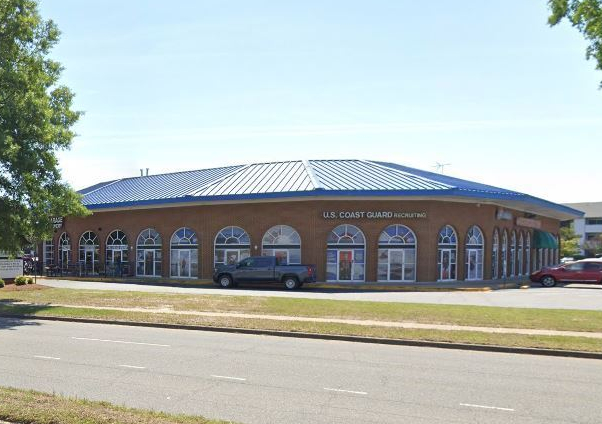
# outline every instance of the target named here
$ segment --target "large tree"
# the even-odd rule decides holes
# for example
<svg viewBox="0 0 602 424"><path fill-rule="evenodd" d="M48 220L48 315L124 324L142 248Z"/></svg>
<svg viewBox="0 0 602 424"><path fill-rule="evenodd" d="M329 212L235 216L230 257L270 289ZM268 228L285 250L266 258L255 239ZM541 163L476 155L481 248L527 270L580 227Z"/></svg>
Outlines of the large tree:
<svg viewBox="0 0 602 424"><path fill-rule="evenodd" d="M596 69L602 70L602 0L548 0L551 13L548 19L549 24L553 26L558 24L565 18L575 27L581 32L589 44L586 50L586 58L596 60ZM602 81L599 87L602 88Z"/></svg>
<svg viewBox="0 0 602 424"><path fill-rule="evenodd" d="M24 244L49 237L52 232L51 217L86 214L86 210L81 204L79 196L66 184L62 182L56 154L59 150L69 148L75 134L71 129L82 113L71 110L73 94L68 88L58 84L62 69L61 65L47 56L59 39L59 30L51 20L43 20L38 12L37 3L32 0L0 0L0 250L17 252Z"/></svg>

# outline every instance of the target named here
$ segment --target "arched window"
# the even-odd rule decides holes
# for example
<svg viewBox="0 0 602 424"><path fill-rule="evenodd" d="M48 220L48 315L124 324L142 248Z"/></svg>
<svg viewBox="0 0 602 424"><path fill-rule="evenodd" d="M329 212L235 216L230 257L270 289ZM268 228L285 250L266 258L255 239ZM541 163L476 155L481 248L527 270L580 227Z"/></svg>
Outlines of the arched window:
<svg viewBox="0 0 602 424"><path fill-rule="evenodd" d="M438 281L452 281L456 280L457 248L457 236L455 231L449 224L440 229L438 236Z"/></svg>
<svg viewBox="0 0 602 424"><path fill-rule="evenodd" d="M326 277L327 281L358 281L360 282L365 280L365 237L359 228L353 225L343 224L333 229L328 236L327 241L327 264Z"/></svg>
<svg viewBox="0 0 602 424"><path fill-rule="evenodd" d="M413 231L409 228L403 225L390 225L379 235L378 252L378 281L416 281L416 237Z"/></svg>
<svg viewBox="0 0 602 424"><path fill-rule="evenodd" d="M469 228L466 237L466 280L483 280L483 264L484 238L482 232L478 226L473 226Z"/></svg>
<svg viewBox="0 0 602 424"><path fill-rule="evenodd" d="M234 264L250 256L250 237L244 229L236 226L230 226L219 231L215 238L214 249L214 265Z"/></svg>
<svg viewBox="0 0 602 424"><path fill-rule="evenodd" d="M198 239L196 234L192 229L183 227L179 229L172 235L170 245L171 245L170 272L172 277L181 278L193 278L198 276Z"/></svg>
<svg viewBox="0 0 602 424"><path fill-rule="evenodd" d="M275 256L279 264L301 264L301 239L297 231L292 227L285 225L278 225L269 229L264 235L262 241L262 255L267 256Z"/></svg>
<svg viewBox="0 0 602 424"><path fill-rule="evenodd" d="M511 243L510 258L511 272L510 276L512 277L516 276L516 251L517 243L516 232L513 230L511 234Z"/></svg>
<svg viewBox="0 0 602 424"><path fill-rule="evenodd" d="M84 266L86 273L96 274L99 269L99 262L100 258L99 249L99 240L96 234L91 231L86 231L81 235L79 242L79 258L80 264Z"/></svg>
<svg viewBox="0 0 602 424"><path fill-rule="evenodd" d="M502 278L504 279L508 277L508 238L507 231L504 229L502 236L502 247L501 251L502 255Z"/></svg>
<svg viewBox="0 0 602 424"><path fill-rule="evenodd" d="M128 242L126 234L120 230L114 230L108 235L106 243L106 260L107 264L118 265L116 264L128 263Z"/></svg>
<svg viewBox="0 0 602 424"><path fill-rule="evenodd" d="M492 253L492 279L499 279L499 233L497 229L495 229L493 234Z"/></svg>
<svg viewBox="0 0 602 424"><path fill-rule="evenodd" d="M136 264L137 262L136 273L139 276L161 276L162 272L162 239L159 233L154 228L149 228L142 231L137 238L136 249Z"/></svg>
<svg viewBox="0 0 602 424"><path fill-rule="evenodd" d="M522 276L524 272L524 239L522 231L519 236L518 253L518 276Z"/></svg>
<svg viewBox="0 0 602 424"><path fill-rule="evenodd" d="M60 237L58 245L59 255L60 267L66 267L70 264L71 248L71 244L70 239L67 233L63 232Z"/></svg>
<svg viewBox="0 0 602 424"><path fill-rule="evenodd" d="M532 254L531 247L531 237L529 232L527 232L526 235L525 259L525 265L526 273L529 274L532 272L531 265L531 258Z"/></svg>

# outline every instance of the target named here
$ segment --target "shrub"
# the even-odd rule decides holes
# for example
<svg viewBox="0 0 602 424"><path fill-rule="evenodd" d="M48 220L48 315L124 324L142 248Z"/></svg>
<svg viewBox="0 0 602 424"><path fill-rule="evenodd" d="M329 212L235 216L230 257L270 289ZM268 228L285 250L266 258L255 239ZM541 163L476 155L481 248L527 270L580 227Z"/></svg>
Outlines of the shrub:
<svg viewBox="0 0 602 424"><path fill-rule="evenodd" d="M6 285L5 284L4 280L0 278L0 288L2 288Z"/></svg>
<svg viewBox="0 0 602 424"><path fill-rule="evenodd" d="M27 277L27 284L34 284L34 279L31 277Z"/></svg>
<svg viewBox="0 0 602 424"><path fill-rule="evenodd" d="M27 277L23 276L17 276L14 280L16 285L19 286L25 285L27 282Z"/></svg>

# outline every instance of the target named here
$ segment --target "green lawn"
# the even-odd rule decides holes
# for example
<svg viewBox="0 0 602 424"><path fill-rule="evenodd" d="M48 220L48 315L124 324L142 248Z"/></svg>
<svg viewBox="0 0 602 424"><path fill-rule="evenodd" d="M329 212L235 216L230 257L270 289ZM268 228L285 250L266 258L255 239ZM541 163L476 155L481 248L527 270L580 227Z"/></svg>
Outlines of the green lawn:
<svg viewBox="0 0 602 424"><path fill-rule="evenodd" d="M106 302L107 305L132 306L165 306L167 301L180 311L185 304L188 310L228 311L291 315L290 320L282 321L266 319L223 317L209 317L194 315L148 312L140 312L38 305L0 305L0 315L56 316L61 317L104 319L111 320L268 330L359 336L458 343L602 352L602 340L583 337L549 336L489 333L473 331L454 331L411 329L332 323L297 321L293 315L347 318L361 318L417 321L421 322L497 326L496 318L509 327L528 328L554 328L578 331L599 330L592 322L600 322L601 312L516 309L461 306L360 302L218 296L202 296L160 295L144 293L88 292L90 298L85 298L86 292L53 289L34 292L24 292L10 298L20 297L40 301L40 293L48 301L95 305ZM52 296L58 292L60 299Z"/></svg>
<svg viewBox="0 0 602 424"><path fill-rule="evenodd" d="M225 424L226 421L209 420L199 416L175 415L116 406L105 402L94 402L86 400L68 398L39 392L0 387L0 420L8 421L12 423L43 424L133 424Z"/></svg>
<svg viewBox="0 0 602 424"><path fill-rule="evenodd" d="M84 306L107 306L149 308L167 308L177 311L194 311L229 312L307 317L358 319L385 321L405 321L409 322L474 326L596 332L602 332L602 311L514 308L453 305L396 303L379 302L324 300L266 297L203 295L160 294L151 293L57 289L30 291L5 291L0 288L0 300L18 300L41 304L53 303Z"/></svg>

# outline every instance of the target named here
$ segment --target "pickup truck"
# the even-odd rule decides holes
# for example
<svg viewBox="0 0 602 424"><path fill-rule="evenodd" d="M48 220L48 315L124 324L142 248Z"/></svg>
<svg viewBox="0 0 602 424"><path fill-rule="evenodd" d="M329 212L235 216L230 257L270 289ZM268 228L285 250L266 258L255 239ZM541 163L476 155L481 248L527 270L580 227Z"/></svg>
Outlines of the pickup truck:
<svg viewBox="0 0 602 424"><path fill-rule="evenodd" d="M233 265L222 265L215 268L213 275L213 281L224 288L236 287L241 282L267 282L282 283L286 289L291 290L299 288L303 283L316 282L316 269L315 265L278 265L276 256L259 256L257 257L249 257Z"/></svg>

